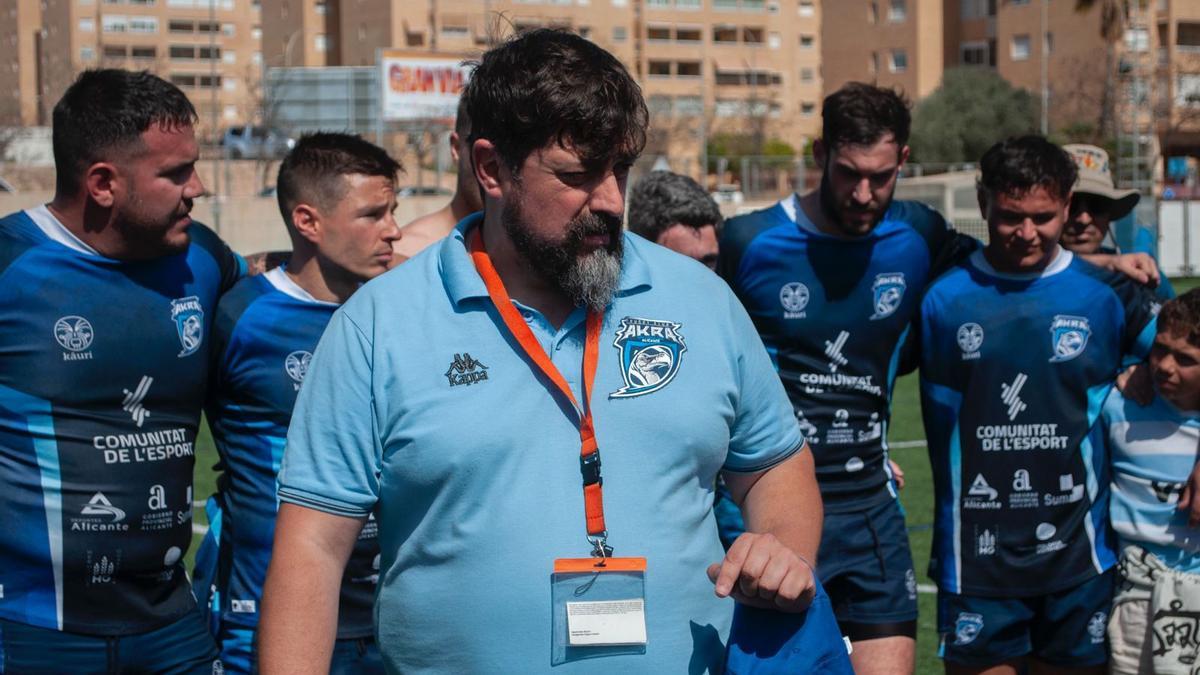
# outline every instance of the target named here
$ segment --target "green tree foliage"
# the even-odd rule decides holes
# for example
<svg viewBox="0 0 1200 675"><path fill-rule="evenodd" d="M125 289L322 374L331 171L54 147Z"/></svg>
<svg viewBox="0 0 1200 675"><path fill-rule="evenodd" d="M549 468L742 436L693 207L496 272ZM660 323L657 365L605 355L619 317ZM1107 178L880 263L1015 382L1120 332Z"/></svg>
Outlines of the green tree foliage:
<svg viewBox="0 0 1200 675"><path fill-rule="evenodd" d="M1037 127L1037 106L1033 97L1028 91L1013 87L993 71L970 67L945 70L941 86L916 106L910 142L913 162L935 163L976 162L993 143L1010 136L1033 132Z"/></svg>
<svg viewBox="0 0 1200 675"><path fill-rule="evenodd" d="M762 143L760 147L754 136L750 134L716 133L709 137L707 144L707 151L710 157L732 157L755 156L784 157L791 158L795 156L795 149L785 141L775 138L768 139Z"/></svg>

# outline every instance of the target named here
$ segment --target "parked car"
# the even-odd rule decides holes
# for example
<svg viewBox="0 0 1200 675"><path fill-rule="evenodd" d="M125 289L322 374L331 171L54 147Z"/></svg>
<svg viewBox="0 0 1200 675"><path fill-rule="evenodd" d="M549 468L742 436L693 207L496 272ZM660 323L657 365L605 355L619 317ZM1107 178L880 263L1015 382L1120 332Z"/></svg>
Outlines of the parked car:
<svg viewBox="0 0 1200 675"><path fill-rule="evenodd" d="M221 141L229 157L236 159L273 159L283 157L295 144L295 140L277 129L258 126L247 125L227 128Z"/></svg>
<svg viewBox="0 0 1200 675"><path fill-rule="evenodd" d="M743 193L739 190L737 185L731 184L720 184L714 192L709 194L717 204L729 204L738 205L743 203L744 199Z"/></svg>
<svg viewBox="0 0 1200 675"><path fill-rule="evenodd" d="M398 189L396 193L398 198L405 198L423 196L450 196L454 193L446 188L435 186L406 186Z"/></svg>

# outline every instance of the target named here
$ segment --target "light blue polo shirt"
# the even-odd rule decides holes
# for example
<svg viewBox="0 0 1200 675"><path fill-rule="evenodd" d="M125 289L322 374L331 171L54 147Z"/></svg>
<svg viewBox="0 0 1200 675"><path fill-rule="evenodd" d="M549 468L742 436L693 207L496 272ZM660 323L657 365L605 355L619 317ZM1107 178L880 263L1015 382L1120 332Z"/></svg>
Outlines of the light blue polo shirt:
<svg viewBox="0 0 1200 675"><path fill-rule="evenodd" d="M579 461L580 443L575 420L506 331L467 252L463 236L480 221L475 215L463 221L451 237L359 290L334 316L315 353L295 410L279 480L280 500L339 515L360 517L376 511L382 555L376 617L379 645L391 670L401 672L551 672L551 574L554 558L588 556ZM804 443L785 393L750 319L722 280L700 264L628 233L619 291L605 318L592 403L603 468L606 521L616 556L646 556L647 653L579 661L554 668L553 672L704 672L697 665L719 671L733 608L732 600L716 598L705 568L723 557L712 509L714 480L718 471L753 472L767 469L798 451ZM559 370L579 395L586 313L578 309L556 331L538 312L517 305Z"/></svg>

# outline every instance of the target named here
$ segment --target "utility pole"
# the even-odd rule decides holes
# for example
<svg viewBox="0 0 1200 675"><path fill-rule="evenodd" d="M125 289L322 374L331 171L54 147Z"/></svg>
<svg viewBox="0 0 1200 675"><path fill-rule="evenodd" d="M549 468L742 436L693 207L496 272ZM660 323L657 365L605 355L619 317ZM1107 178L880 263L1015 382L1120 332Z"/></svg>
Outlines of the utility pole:
<svg viewBox="0 0 1200 675"><path fill-rule="evenodd" d="M1048 6L1049 0L1041 0L1041 35L1042 39L1040 47L1041 59L1040 67L1041 71L1041 102L1040 131L1043 136L1048 135L1048 117L1049 99L1048 76L1048 49L1049 45L1048 22Z"/></svg>
<svg viewBox="0 0 1200 675"><path fill-rule="evenodd" d="M219 137L219 125L216 46L216 33L219 28L216 19L216 0L209 0L209 49L210 71L210 121L212 141L215 145ZM213 179L211 192L213 200L212 214L213 218L212 227L217 234L221 234L221 199L219 186L220 172L220 162L213 162Z"/></svg>

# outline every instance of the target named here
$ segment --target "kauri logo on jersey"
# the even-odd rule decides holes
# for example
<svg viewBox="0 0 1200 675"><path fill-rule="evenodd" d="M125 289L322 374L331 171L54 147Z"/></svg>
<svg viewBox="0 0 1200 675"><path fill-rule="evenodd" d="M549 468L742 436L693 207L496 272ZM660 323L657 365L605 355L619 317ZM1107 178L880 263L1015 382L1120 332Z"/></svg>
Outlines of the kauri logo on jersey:
<svg viewBox="0 0 1200 675"><path fill-rule="evenodd" d="M809 288L801 282L790 282L781 287L779 295L781 304L784 310L784 319L805 318L805 310L810 298Z"/></svg>
<svg viewBox="0 0 1200 675"><path fill-rule="evenodd" d="M683 324L666 321L624 317L616 330L613 345L620 351L620 363L625 386L610 394L610 398L627 398L651 393L660 390L672 381L678 372L682 355L687 349L679 330Z"/></svg>
<svg viewBox="0 0 1200 675"><path fill-rule="evenodd" d="M892 315L900 307L906 287L904 273L885 273L877 275L872 285L873 293L873 304L874 312L869 318L873 320L883 319Z"/></svg>
<svg viewBox="0 0 1200 675"><path fill-rule="evenodd" d="M286 357L284 367L287 374L293 381L295 388L298 390L306 375L312 358L312 353L301 350L289 353Z"/></svg>
<svg viewBox="0 0 1200 675"><path fill-rule="evenodd" d="M94 331L92 326L86 318L75 315L60 317L54 325L54 333L56 340L63 348L75 353L86 351L92 344L94 336Z"/></svg>
<svg viewBox="0 0 1200 675"><path fill-rule="evenodd" d="M171 316L176 325L178 335L183 349L177 356L185 357L197 352L203 340L203 309L197 296L189 296L171 301Z"/></svg>
<svg viewBox="0 0 1200 675"><path fill-rule="evenodd" d="M1052 350L1053 354L1049 361L1053 363L1065 362L1074 359L1084 351L1091 333L1088 319L1083 317L1064 315L1057 315L1053 318L1050 330L1052 337Z"/></svg>
<svg viewBox="0 0 1200 675"><path fill-rule="evenodd" d="M956 336L957 342L962 352L962 360L967 360L978 359L980 356L979 352L984 340L984 332L982 327L977 323L970 322L962 324L958 329Z"/></svg>

